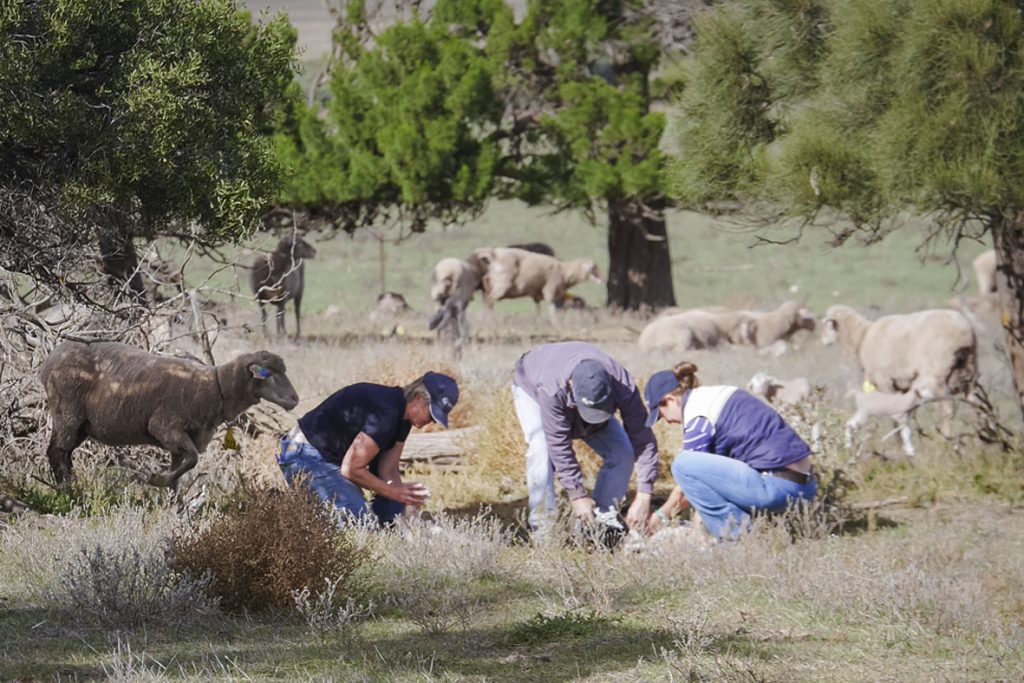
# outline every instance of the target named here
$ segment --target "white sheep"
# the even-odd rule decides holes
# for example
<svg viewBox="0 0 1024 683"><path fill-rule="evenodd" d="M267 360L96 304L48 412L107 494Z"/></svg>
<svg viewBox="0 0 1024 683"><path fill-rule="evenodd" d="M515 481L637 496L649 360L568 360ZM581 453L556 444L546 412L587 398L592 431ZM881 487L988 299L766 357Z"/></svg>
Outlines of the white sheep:
<svg viewBox="0 0 1024 683"><path fill-rule="evenodd" d="M827 345L837 341L856 357L866 380L882 391L903 393L916 389L922 397L931 398L956 394L970 396L977 380L977 344L974 330L965 316L958 311L939 309L926 310L908 314L887 315L870 322L849 306L836 305L829 308L824 319L821 341Z"/></svg>
<svg viewBox="0 0 1024 683"><path fill-rule="evenodd" d="M466 309L476 290L481 288L481 281L485 267L475 255L466 260L450 257L442 259L435 265L431 275L430 297L436 308L428 323L431 330L437 329L440 336L448 334L455 337L455 343L460 346L469 338L469 330L466 315Z"/></svg>
<svg viewBox="0 0 1024 683"><path fill-rule="evenodd" d="M806 378L799 377L788 380L782 380L765 372L757 372L748 383L747 388L750 393L764 397L767 402L776 405L793 405L809 398L811 393L811 384Z"/></svg>
<svg viewBox="0 0 1024 683"><path fill-rule="evenodd" d="M975 332L969 320L959 311L939 309L884 316L873 322L861 316L849 306L836 305L829 308L822 323L822 344L839 342L855 356L866 380L882 392L897 393L915 392L923 398L930 399L961 395L974 402L978 376L977 343ZM945 413L945 432L949 432L954 405L948 402Z"/></svg>
<svg viewBox="0 0 1024 683"><path fill-rule="evenodd" d="M848 449L852 447L853 431L859 428L871 417L889 417L895 421L902 442L904 453L909 456L915 456L915 450L911 439L910 414L922 401L921 396L915 391L904 393L894 393L879 391L866 392L853 390L847 394L853 396L855 402L856 410L852 417L845 423L845 444Z"/></svg>
<svg viewBox="0 0 1024 683"><path fill-rule="evenodd" d="M997 293L996 271L997 267L996 254L994 248L981 253L972 263L976 276L979 292L982 297L992 294Z"/></svg>
<svg viewBox="0 0 1024 683"><path fill-rule="evenodd" d="M485 302L490 308L498 300L523 297L531 297L539 307L541 300L549 303L552 320L556 309L563 307L566 292L572 287L588 279L598 283L602 282L601 271L594 261L586 258L564 261L542 254L515 248L481 248L473 252L486 267L483 280Z"/></svg>
<svg viewBox="0 0 1024 683"><path fill-rule="evenodd" d="M720 319L712 313L698 310L692 310L663 317L656 318L646 325L639 338L639 346L645 351L661 349L682 351L715 348L721 343L730 341L728 331L724 328Z"/></svg>

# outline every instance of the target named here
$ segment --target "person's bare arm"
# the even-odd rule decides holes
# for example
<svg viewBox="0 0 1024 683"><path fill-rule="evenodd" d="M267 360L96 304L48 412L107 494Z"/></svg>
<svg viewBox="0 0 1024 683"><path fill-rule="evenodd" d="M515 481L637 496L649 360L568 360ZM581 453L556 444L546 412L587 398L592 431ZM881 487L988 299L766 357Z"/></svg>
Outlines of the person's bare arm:
<svg viewBox="0 0 1024 683"><path fill-rule="evenodd" d="M688 507L690 505L681 488L676 486L673 490L664 504L650 515L647 526L647 532L652 533L666 526L666 523Z"/></svg>
<svg viewBox="0 0 1024 683"><path fill-rule="evenodd" d="M427 498L426 488L419 484L404 484L399 479L390 479L391 483L374 475L369 469L369 465L380 450L378 444L367 434L360 432L344 456L341 466L341 474L362 488L371 490L385 497L407 505L421 506ZM381 473L390 476L387 467L393 467L393 472L397 472L401 448L397 445L382 456L386 459L390 456L393 461L387 460L381 463Z"/></svg>

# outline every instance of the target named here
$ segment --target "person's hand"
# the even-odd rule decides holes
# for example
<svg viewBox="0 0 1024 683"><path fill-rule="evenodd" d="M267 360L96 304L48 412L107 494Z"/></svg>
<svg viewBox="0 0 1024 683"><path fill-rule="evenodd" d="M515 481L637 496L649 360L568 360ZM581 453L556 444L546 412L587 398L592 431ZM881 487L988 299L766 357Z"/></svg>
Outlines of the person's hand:
<svg viewBox="0 0 1024 683"><path fill-rule="evenodd" d="M392 499L405 505L415 507L421 507L431 495L430 489L421 483L399 483L391 486L387 496Z"/></svg>
<svg viewBox="0 0 1024 683"><path fill-rule="evenodd" d="M647 523L646 532L648 535L652 535L664 528L665 524L661 516L658 515L657 512L652 512L647 519Z"/></svg>
<svg viewBox="0 0 1024 683"><path fill-rule="evenodd" d="M595 502L590 496L584 496L571 501L571 506L572 514L576 517L586 521L590 521L594 519Z"/></svg>
<svg viewBox="0 0 1024 683"><path fill-rule="evenodd" d="M626 515L626 522L629 527L635 531L642 534L646 531L647 524L650 513L651 493L646 493L638 492Z"/></svg>

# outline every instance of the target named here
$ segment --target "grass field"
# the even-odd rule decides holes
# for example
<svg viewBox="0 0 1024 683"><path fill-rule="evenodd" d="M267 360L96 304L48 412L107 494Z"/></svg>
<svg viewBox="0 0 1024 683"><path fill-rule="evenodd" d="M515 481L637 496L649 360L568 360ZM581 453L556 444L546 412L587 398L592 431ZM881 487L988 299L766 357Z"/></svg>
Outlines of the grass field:
<svg viewBox="0 0 1024 683"><path fill-rule="evenodd" d="M457 375L463 394L453 420L457 426L479 425L482 431L470 458L459 471L419 469L408 476L428 482L435 493L427 510L440 526L400 533L364 534L377 559L366 568L373 579L363 598L376 604L369 620L318 630L293 609L240 615L198 613L201 596L182 607L181 619L122 623L115 608L97 602L103 576L74 571L99 547L130 567L146 559L160 565L163 545L181 522L173 503L138 484L132 472L102 466L103 452L84 446L75 466L109 500L149 501L148 508L117 504L85 517L25 516L0 526L0 680L617 681L1018 681L1024 677L1024 460L1018 446L1008 452L967 437L959 453L933 432L935 413L924 411L917 459L901 457L896 440L880 441L888 426L875 424L852 451L842 447L841 425L851 410L843 394L860 381L850 358L804 334L783 357L764 357L747 348L690 353L706 382L745 383L755 370L808 377L823 388L820 399L787 416L805 436L817 420L824 432L816 463L824 477L841 471L850 484L838 508L765 524L745 541L702 551L678 538L634 552L583 551L559 546L523 544L516 520L523 510L522 439L506 391L517 356L542 340L580 337L598 342L641 378L679 359L672 353L641 354L634 340L645 318L596 310L567 312L556 325L534 314L532 302L500 302L492 315L472 304L473 342L457 360L425 328L429 268L444 255L464 256L475 246L546 240L564 257L607 259L604 234L571 214L556 215L501 202L470 225L420 234L387 249L387 288L404 293L417 311L399 320L407 334L390 335L394 322L367 319L378 288L378 243L365 236L314 239L319 255L307 268L307 340L296 342L244 331L258 316L250 301L225 295L244 288L245 272L196 258L187 271L192 285L211 279L221 293L228 322L214 348L219 360L261 346L282 354L303 401L285 425L339 387L354 381L402 382L431 367ZM956 267L944 262L941 246L922 260L916 254L920 231L912 226L871 247L830 248L814 233L796 245L749 248L754 236L706 216L678 212L669 219L676 292L681 305L719 304L770 307L789 297L804 298L818 314L831 302L851 303L873 314L941 305L953 293ZM239 454L214 443L184 484L189 493L220 481L272 481L276 474L274 435L242 440ZM991 329L981 339L983 380L1016 430L1008 375ZM24 453L5 470L46 475L42 454ZM678 435L660 424L657 431L664 461L678 448ZM244 263L273 238L261 237L227 255ZM602 287L586 283L577 292L593 305L602 303ZM896 497L901 502L876 510L859 510L854 506ZM985 245L968 244L959 257L967 264ZM656 494L663 497L672 485L662 471ZM588 481L592 482L596 463L585 455Z"/></svg>

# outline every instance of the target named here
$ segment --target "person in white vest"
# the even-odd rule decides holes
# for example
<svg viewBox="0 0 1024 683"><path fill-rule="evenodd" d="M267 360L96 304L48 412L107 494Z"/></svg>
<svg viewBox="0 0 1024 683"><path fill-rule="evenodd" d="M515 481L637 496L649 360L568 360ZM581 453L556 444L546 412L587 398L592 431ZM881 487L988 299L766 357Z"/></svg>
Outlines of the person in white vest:
<svg viewBox="0 0 1024 683"><path fill-rule="evenodd" d="M653 512L648 522L648 531L653 532L666 525L672 517L689 505L696 509L709 533L716 538L736 538L748 525L753 510L779 511L795 500L812 500L816 493L817 485L812 469L810 448L772 407L740 388L726 385L702 387L696 374L697 366L683 361L672 369L658 372L651 376L645 387L645 399L649 411L648 426L660 418L683 426L682 447L670 468L677 487L664 505Z"/></svg>

